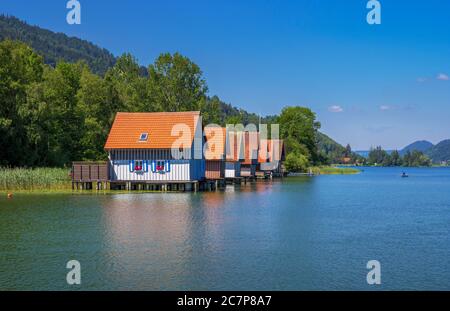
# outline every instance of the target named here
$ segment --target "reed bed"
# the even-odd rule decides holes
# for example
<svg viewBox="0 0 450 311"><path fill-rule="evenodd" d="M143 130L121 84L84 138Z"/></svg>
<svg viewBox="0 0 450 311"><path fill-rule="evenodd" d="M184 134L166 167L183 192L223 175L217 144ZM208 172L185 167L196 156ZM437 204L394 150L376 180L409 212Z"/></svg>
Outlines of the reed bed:
<svg viewBox="0 0 450 311"><path fill-rule="evenodd" d="M66 190L71 189L71 180L68 169L56 168L0 168L0 191L9 191L16 190L28 191L51 190Z"/></svg>
<svg viewBox="0 0 450 311"><path fill-rule="evenodd" d="M314 167L313 166L312 171L314 175L339 175L356 174L360 173L360 170L354 168L346 167L337 167L327 166L323 166L321 167Z"/></svg>

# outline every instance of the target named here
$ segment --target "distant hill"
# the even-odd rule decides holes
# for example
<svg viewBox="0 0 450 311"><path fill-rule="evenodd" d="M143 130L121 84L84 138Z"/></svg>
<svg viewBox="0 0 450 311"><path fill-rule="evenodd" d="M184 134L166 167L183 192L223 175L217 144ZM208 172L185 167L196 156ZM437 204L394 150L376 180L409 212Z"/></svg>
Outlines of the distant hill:
<svg viewBox="0 0 450 311"><path fill-rule="evenodd" d="M343 157L346 152L346 148L325 134L317 131L317 138L316 136L318 150L320 155L325 155L331 164L341 163ZM352 157L357 158L361 155L354 151Z"/></svg>
<svg viewBox="0 0 450 311"><path fill-rule="evenodd" d="M450 161L450 139L449 139L442 141L425 152L435 163L447 162Z"/></svg>
<svg viewBox="0 0 450 311"><path fill-rule="evenodd" d="M450 161L450 139L444 140L439 143L435 145L428 141L417 141L407 146L399 152L402 156L409 151L413 151L415 150L420 151L426 154L435 163L447 162Z"/></svg>
<svg viewBox="0 0 450 311"><path fill-rule="evenodd" d="M59 60L63 60L69 62L76 62L80 60L85 60L93 72L102 75L111 67L115 64L116 59L110 52L91 43L85 40L73 37L69 37L62 33L57 33L43 29L37 26L32 26L12 16L0 15L0 41L5 39L18 40L26 43L44 57L44 62L54 67Z"/></svg>
<svg viewBox="0 0 450 311"><path fill-rule="evenodd" d="M345 147L344 147L335 141L325 134L318 132L317 135L317 139L319 152L322 152L326 154L335 153L339 154L339 157L342 157L342 155L345 151Z"/></svg>
<svg viewBox="0 0 450 311"><path fill-rule="evenodd" d="M407 146L400 151L399 152L401 156L405 155L408 151L412 152L413 151L419 151L425 153L434 146L431 142L423 140L421 141L417 141Z"/></svg>

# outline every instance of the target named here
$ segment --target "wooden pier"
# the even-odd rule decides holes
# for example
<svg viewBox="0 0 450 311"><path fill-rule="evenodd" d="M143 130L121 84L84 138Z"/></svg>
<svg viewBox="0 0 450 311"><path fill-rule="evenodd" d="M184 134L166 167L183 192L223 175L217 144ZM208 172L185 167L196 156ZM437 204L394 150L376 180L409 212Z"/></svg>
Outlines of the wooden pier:
<svg viewBox="0 0 450 311"><path fill-rule="evenodd" d="M216 191L222 189L231 184L238 185L243 185L257 181L259 179L273 179L266 174L257 174L254 176L245 176L229 178L208 179L188 181L144 181L140 180L130 181L110 180L108 174L108 166L106 162L74 162L72 166L72 191L93 190L100 191L109 190L132 191L167 192L188 192L211 191Z"/></svg>
<svg viewBox="0 0 450 311"><path fill-rule="evenodd" d="M73 162L72 167L72 190L107 190L109 186L108 175L108 167L106 162Z"/></svg>
<svg viewBox="0 0 450 311"><path fill-rule="evenodd" d="M140 191L175 192L186 192L190 191L194 192L203 191L215 191L226 186L226 181L224 178L187 181L111 181L108 177L108 167L106 162L74 162L72 166L72 190L98 190L96 191L105 190Z"/></svg>

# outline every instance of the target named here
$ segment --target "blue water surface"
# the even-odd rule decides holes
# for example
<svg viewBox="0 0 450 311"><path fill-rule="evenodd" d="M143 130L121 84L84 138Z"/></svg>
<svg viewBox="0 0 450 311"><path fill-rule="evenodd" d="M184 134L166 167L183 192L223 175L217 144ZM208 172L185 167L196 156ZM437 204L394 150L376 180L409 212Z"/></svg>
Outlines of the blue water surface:
<svg viewBox="0 0 450 311"><path fill-rule="evenodd" d="M225 191L202 193L141 193L94 195L58 195L16 194L13 200L0 197L0 289L7 290L302 290L450 290L450 168L365 168L361 174L311 177L295 177L238 186L228 186ZM66 262L75 258L81 263L82 285L70 287L66 281ZM381 264L381 286L369 286L366 280L368 260L378 260ZM405 169L410 178L399 177Z"/></svg>

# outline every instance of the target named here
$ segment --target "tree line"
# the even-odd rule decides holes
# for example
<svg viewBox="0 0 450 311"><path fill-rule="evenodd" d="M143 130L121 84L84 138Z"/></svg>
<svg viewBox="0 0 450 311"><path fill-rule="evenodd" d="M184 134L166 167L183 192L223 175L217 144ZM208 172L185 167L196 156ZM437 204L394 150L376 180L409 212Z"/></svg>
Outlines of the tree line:
<svg viewBox="0 0 450 311"><path fill-rule="evenodd" d="M371 149L368 156L367 162L369 165L386 166L403 166L408 167L431 166L432 162L430 158L426 156L423 152L415 150L411 151L407 151L402 157L396 149L389 154L387 151L383 150L381 146L379 146Z"/></svg>
<svg viewBox="0 0 450 311"><path fill-rule="evenodd" d="M285 107L279 115L262 118L224 103L216 96L211 97L207 95L208 87L200 68L188 58L178 53L162 53L146 70L148 74L143 75L141 67L132 55L125 54L118 58L115 64L103 76L93 73L87 63L83 61L72 63L61 61L54 66L45 64L43 58L27 45L17 41L3 40L0 44L0 147L0 166L25 167L35 167L39 166L60 167L70 165L71 161L88 160L105 160L107 156L103 147L116 113L120 111L130 112L184 111L201 110L205 124L214 123L220 125L242 123L280 123L280 136L285 139L292 170L300 170L311 164L319 164L328 161L327 154L319 149L318 141L320 124L311 110L304 107Z"/></svg>

